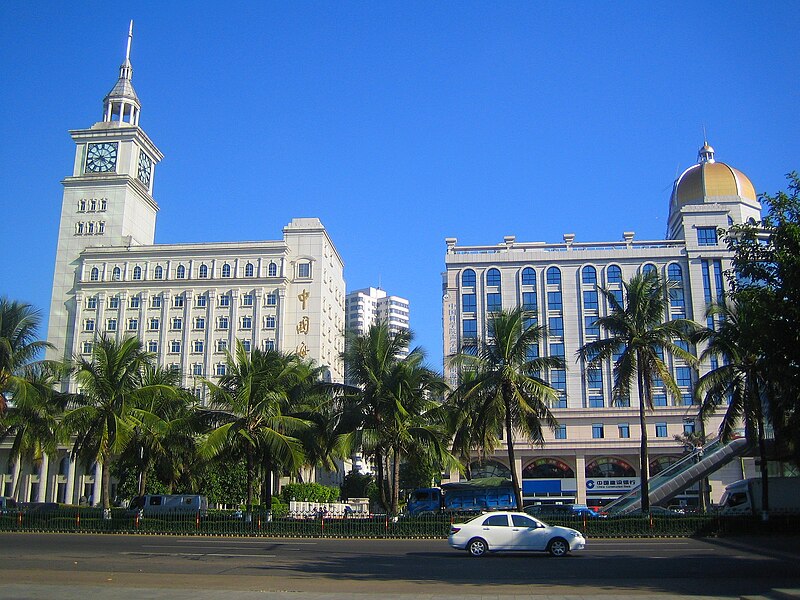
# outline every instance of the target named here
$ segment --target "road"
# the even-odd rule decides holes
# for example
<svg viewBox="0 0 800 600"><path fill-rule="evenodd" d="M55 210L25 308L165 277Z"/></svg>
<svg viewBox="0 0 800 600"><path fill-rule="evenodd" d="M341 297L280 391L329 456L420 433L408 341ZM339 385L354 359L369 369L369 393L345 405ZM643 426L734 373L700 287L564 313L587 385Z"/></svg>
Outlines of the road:
<svg viewBox="0 0 800 600"><path fill-rule="evenodd" d="M337 540L9 533L0 535L0 598L70 598L68 590L76 590L76 599L96 590L101 598L130 598L136 588L151 590L146 594L137 591L136 598L251 597L236 592L278 592L316 598L358 594L372 597L401 594L444 597L528 595L566 597L618 596L736 598L743 594L762 594L773 588L800 588L800 546L798 538L713 540L676 539L634 540L589 540L587 550L562 559L530 554L492 555L477 559L449 548L444 540ZM52 585L59 585L59 594L53 594Z"/></svg>

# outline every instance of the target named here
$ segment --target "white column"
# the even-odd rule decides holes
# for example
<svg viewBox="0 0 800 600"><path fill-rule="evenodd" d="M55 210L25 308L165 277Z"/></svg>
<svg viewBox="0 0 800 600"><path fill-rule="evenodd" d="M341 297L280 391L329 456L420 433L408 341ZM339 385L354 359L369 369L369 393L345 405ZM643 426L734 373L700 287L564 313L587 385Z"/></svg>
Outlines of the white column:
<svg viewBox="0 0 800 600"><path fill-rule="evenodd" d="M46 494L48 486L48 474L49 460L47 455L45 454L42 459L39 471L39 482L36 502L46 502Z"/></svg>
<svg viewBox="0 0 800 600"><path fill-rule="evenodd" d="M15 460L12 472L12 494L17 501L22 501L19 493L20 489L21 466L19 457Z"/></svg>
<svg viewBox="0 0 800 600"><path fill-rule="evenodd" d="M585 455L576 455L575 459L576 493L577 491L576 504L587 504L586 484L585 461Z"/></svg>
<svg viewBox="0 0 800 600"><path fill-rule="evenodd" d="M75 492L75 478L76 462L68 453L67 456L69 462L66 485L66 497L67 503L73 504L77 503L77 500Z"/></svg>
<svg viewBox="0 0 800 600"><path fill-rule="evenodd" d="M95 465L94 474L94 485L92 497L92 505L96 505L100 504L102 495L102 465L97 461Z"/></svg>

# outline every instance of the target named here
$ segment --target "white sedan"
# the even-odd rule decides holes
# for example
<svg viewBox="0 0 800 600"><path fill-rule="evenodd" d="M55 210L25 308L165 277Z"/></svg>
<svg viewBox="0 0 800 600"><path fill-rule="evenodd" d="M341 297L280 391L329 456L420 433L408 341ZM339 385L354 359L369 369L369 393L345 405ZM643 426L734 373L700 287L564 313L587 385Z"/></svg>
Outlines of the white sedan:
<svg viewBox="0 0 800 600"><path fill-rule="evenodd" d="M584 549L586 541L581 532L567 527L551 526L524 513L516 512L494 512L481 515L465 523L452 524L448 540L451 547L466 551L474 557L484 556L487 552L506 551L545 551L556 557L564 556L572 551Z"/></svg>

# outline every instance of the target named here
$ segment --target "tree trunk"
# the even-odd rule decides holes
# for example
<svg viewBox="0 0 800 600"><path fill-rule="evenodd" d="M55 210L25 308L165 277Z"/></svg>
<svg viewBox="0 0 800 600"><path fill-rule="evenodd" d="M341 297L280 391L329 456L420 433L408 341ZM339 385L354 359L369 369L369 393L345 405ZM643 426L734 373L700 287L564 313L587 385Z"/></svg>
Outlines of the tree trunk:
<svg viewBox="0 0 800 600"><path fill-rule="evenodd" d="M104 512L104 518L110 518L110 465L110 457L104 457L102 462L101 473L102 484L101 495Z"/></svg>
<svg viewBox="0 0 800 600"><path fill-rule="evenodd" d="M640 451L640 479L641 501L641 509L643 513L648 513L650 509L649 492L649 463L647 421L646 411L649 387L640 368L638 371L639 411L641 432ZM639 364L641 368L641 360Z"/></svg>
<svg viewBox="0 0 800 600"><path fill-rule="evenodd" d="M392 515L397 515L399 506L399 493L400 471L400 465L399 454L395 448L393 451L392 476L393 483L392 496Z"/></svg>
<svg viewBox="0 0 800 600"><path fill-rule="evenodd" d="M768 468L766 452L766 445L765 441L763 417L759 414L757 426L758 432L758 440L760 463L760 470L762 486L761 495L762 493L762 521L767 521L769 518L769 501L768 484L769 480L768 473Z"/></svg>
<svg viewBox="0 0 800 600"><path fill-rule="evenodd" d="M502 391L505 409L505 423L507 452L515 496L517 510L522 510L523 506L522 492L520 483L516 468L513 438L513 431L510 405L511 399L511 391L509 385L504 382Z"/></svg>
<svg viewBox="0 0 800 600"><path fill-rule="evenodd" d="M248 447L246 452L247 464L247 474L246 478L247 488L246 509L248 514L252 512L254 484L254 473L255 469L253 451L251 447Z"/></svg>
<svg viewBox="0 0 800 600"><path fill-rule="evenodd" d="M147 472L149 468L149 462L145 462L141 467L139 479L138 494L140 496L144 496L146 488Z"/></svg>
<svg viewBox="0 0 800 600"><path fill-rule="evenodd" d="M380 448L376 448L375 453L375 459L377 474L377 483L379 491L379 498L382 508L388 512L389 508L386 494L384 464L384 459Z"/></svg>

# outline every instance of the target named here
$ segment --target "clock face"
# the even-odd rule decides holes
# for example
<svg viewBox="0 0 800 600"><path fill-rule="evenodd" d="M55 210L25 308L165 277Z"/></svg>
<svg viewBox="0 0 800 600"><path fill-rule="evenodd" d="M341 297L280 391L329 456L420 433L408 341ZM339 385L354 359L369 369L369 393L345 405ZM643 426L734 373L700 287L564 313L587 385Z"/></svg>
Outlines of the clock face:
<svg viewBox="0 0 800 600"><path fill-rule="evenodd" d="M149 185L152 171L152 161L148 155L144 151L140 150L138 164L138 177L141 182L147 186Z"/></svg>
<svg viewBox="0 0 800 600"><path fill-rule="evenodd" d="M115 170L117 157L117 142L102 142L104 143L89 144L88 148L85 168L86 172L112 172Z"/></svg>

